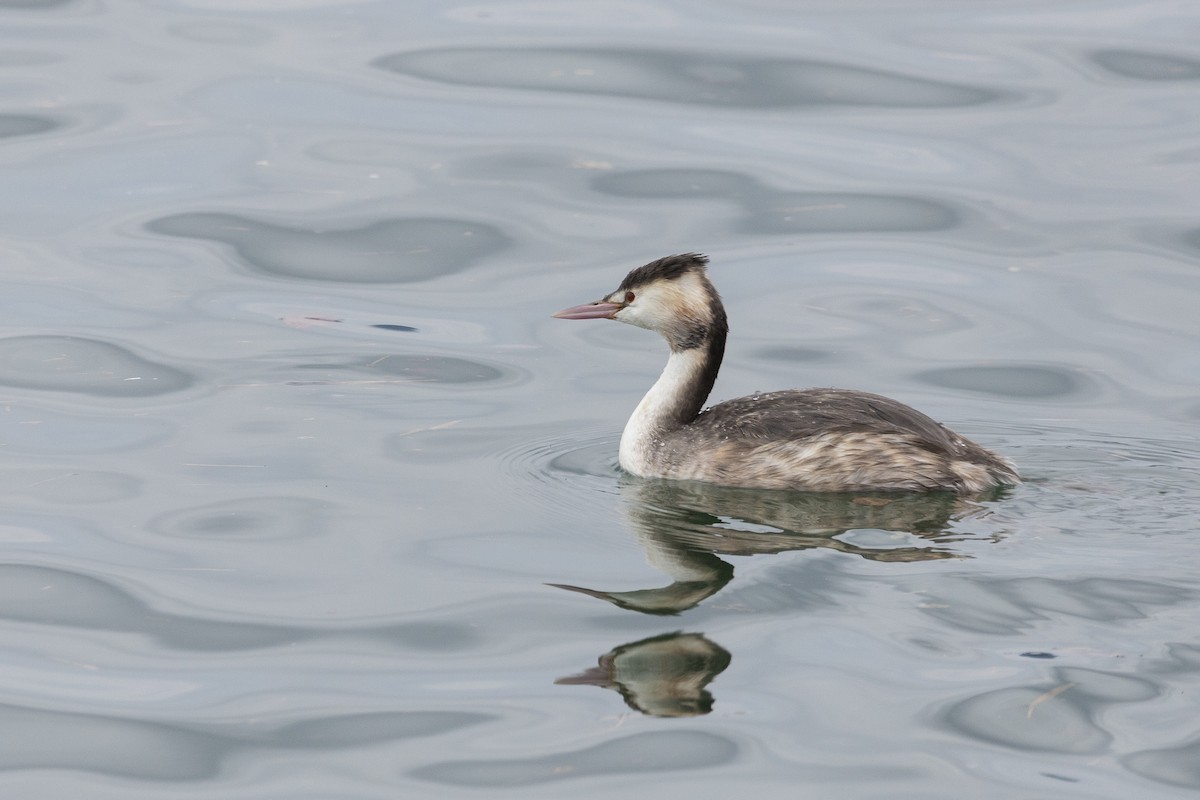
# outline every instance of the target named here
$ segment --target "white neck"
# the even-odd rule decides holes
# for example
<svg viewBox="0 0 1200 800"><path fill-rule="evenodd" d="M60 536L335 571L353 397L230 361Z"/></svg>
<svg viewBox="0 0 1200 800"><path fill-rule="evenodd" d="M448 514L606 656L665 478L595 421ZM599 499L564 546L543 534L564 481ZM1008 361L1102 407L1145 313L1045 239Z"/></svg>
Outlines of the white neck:
<svg viewBox="0 0 1200 800"><path fill-rule="evenodd" d="M680 420L681 411L688 403L695 405L694 394L709 355L704 348L694 348L672 353L660 377L642 399L625 426L619 446L619 462L622 468L635 475L647 477L663 434L680 427L691 420Z"/></svg>

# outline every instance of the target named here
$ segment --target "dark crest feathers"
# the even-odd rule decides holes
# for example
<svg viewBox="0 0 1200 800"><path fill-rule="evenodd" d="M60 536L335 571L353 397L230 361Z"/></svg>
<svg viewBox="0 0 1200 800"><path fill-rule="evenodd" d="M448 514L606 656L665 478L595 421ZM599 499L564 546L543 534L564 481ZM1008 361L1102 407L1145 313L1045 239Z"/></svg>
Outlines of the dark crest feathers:
<svg viewBox="0 0 1200 800"><path fill-rule="evenodd" d="M616 291L627 291L663 279L675 279L689 272L698 271L703 272L708 260L706 256L696 253L688 253L668 256L649 263L633 270L627 275Z"/></svg>

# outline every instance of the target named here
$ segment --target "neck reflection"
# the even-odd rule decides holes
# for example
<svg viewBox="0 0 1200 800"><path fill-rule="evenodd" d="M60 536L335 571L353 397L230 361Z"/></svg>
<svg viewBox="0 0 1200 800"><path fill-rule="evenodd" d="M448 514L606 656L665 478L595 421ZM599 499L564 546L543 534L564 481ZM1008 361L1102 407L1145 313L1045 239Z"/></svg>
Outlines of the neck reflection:
<svg viewBox="0 0 1200 800"><path fill-rule="evenodd" d="M980 512L979 503L947 493L880 493L872 494L810 493L723 487L695 482L629 478L619 485L625 514L630 529L645 551L647 562L674 580L667 587L614 591L556 583L549 585L601 599L627 610L656 615L674 615L691 608L720 591L734 578L734 567L719 556L745 556L824 548L882 562L909 562L963 557L944 538L952 522ZM888 536L880 547L841 537L850 531L908 533L898 545Z"/></svg>
<svg viewBox="0 0 1200 800"><path fill-rule="evenodd" d="M663 587L614 591L563 584L549 585L601 599L618 607L648 615L675 615L694 607L723 589L734 578L734 567L720 556L749 556L823 547L878 562L909 562L967 557L955 551L947 535L954 522L986 511L975 501L947 493L822 494L720 487L699 483L629 478L622 481L620 489L628 526L646 553L647 562L673 580ZM713 708L713 697L706 687L732 661L729 652L699 633L675 632L623 644L599 657L597 666L555 682L564 685L593 685L618 691L630 708L651 716L674 717L705 715ZM863 536L839 538L851 531L862 532Z"/></svg>

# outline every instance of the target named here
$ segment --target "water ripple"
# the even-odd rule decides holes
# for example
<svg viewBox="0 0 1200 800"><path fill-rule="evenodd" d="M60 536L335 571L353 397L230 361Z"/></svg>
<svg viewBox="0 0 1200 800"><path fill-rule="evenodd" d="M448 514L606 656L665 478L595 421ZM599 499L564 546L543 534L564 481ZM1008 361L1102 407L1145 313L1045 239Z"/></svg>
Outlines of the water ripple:
<svg viewBox="0 0 1200 800"><path fill-rule="evenodd" d="M730 56L679 50L618 48L536 48L460 47L403 52L376 59L374 66L400 74L448 84L643 99L668 103L737 108L786 108L806 106L862 106L896 108L941 108L973 106L995 102L1007 95L997 89L928 79L899 73L818 60Z"/></svg>
<svg viewBox="0 0 1200 800"><path fill-rule="evenodd" d="M1179 746L1145 750L1127 755L1121 759L1123 764L1132 771L1148 779L1191 789L1200 789L1200 741L1191 741Z"/></svg>
<svg viewBox="0 0 1200 800"><path fill-rule="evenodd" d="M4 450L10 454L53 456L82 456L140 448L166 440L176 430L176 426L164 420L144 417L116 418L111 414L82 415L63 413L39 407L8 404L2 419L4 426Z"/></svg>
<svg viewBox="0 0 1200 800"><path fill-rule="evenodd" d="M577 430L569 433L525 439L503 449L497 457L500 472L522 487L522 492L529 492L529 499L541 507L562 512L575 511L592 504L608 508L617 489L617 480L622 473L617 464L617 444L614 434L608 430L584 431Z"/></svg>
<svg viewBox="0 0 1200 800"><path fill-rule="evenodd" d="M615 492L615 479L621 474L616 462L617 443L612 431L573 431L547 435L544 426L517 426L480 429L446 425L397 434L388 441L388 450L394 456L407 460L407 453L417 453L420 459L457 460L467 457L495 459L499 464L498 470L524 486L523 491L532 490L546 493L549 501L556 495L561 502L572 492L563 491L562 483L569 480L576 484L579 477L599 478Z"/></svg>
<svg viewBox="0 0 1200 800"><path fill-rule="evenodd" d="M148 231L162 235L209 240L231 246L248 266L267 274L289 278L356 283L400 283L421 281L458 272L509 246L511 240L494 225L465 219L410 217L382 220L357 227L331 230L299 228L262 221L233 213L190 212L156 218L145 225Z"/></svg>
<svg viewBox="0 0 1200 800"><path fill-rule="evenodd" d="M1096 754L1105 752L1114 738L1102 724L1104 708L1110 704L1147 700L1157 695L1159 690L1154 683L1135 677L1085 668L1065 668L1054 670L1051 684L1005 688L985 692L954 704L942 716L943 723L975 739L1018 749L1043 753Z"/></svg>
<svg viewBox="0 0 1200 800"><path fill-rule="evenodd" d="M744 232L763 235L787 235L799 233L894 232L922 232L946 230L958 226L963 216L960 210L944 202L926 197L842 192L783 191L765 185L743 174L722 170L673 168L622 171L598 176L591 181L593 189L603 194L625 198L648 199L720 199L740 206L744 213L737 226Z"/></svg>
<svg viewBox="0 0 1200 800"><path fill-rule="evenodd" d="M1060 579L1037 577L1002 578L963 578L947 576L939 582L936 590L927 590L929 601L923 608L925 614L960 630L997 635L1014 635L1027 630L1048 616L1064 616L1108 623L1116 621L1141 619L1149 615L1154 608L1177 604L1194 598L1194 593L1176 586L1141 580L1106 578Z"/></svg>
<svg viewBox="0 0 1200 800"><path fill-rule="evenodd" d="M493 365L478 360L430 354L411 354L395 353L375 354L347 360L343 352L326 356L310 356L308 361L302 361L286 366L289 372L294 370L315 373L351 372L384 379L395 378L405 382L451 384L489 383L523 377L525 373L506 365ZM328 377L324 376L312 382L325 382ZM306 383L302 376L296 383Z"/></svg>
<svg viewBox="0 0 1200 800"><path fill-rule="evenodd" d="M118 500L130 500L138 496L143 490L145 482L142 478L123 473L80 469L39 469L26 466L19 469L0 469L0 484L26 502L60 505L88 504ZM11 510L13 500L6 500Z"/></svg>
<svg viewBox="0 0 1200 800"><path fill-rule="evenodd" d="M273 725L258 718L217 725L157 722L108 715L77 713L0 705L0 730L6 742L0 757L0 769L75 769L133 778L181 781L216 777L226 756L258 748L303 750L320 750L368 745L394 740L433 736L487 722L495 717L480 713L437 711L360 713L325 717Z"/></svg>
<svg viewBox="0 0 1200 800"><path fill-rule="evenodd" d="M322 520L331 510L328 504L305 498L260 496L224 500L209 504L184 508L158 516L148 523L148 530L163 536L207 540L219 539L258 540L309 538L319 536L323 529Z"/></svg>
<svg viewBox="0 0 1200 800"><path fill-rule="evenodd" d="M413 777L448 785L487 788L529 786L593 776L610 776L705 769L734 762L740 749L730 738L700 731L657 731L630 735L589 747L539 757L496 760L467 760L445 761L420 767L410 772Z"/></svg>
<svg viewBox="0 0 1200 800"><path fill-rule="evenodd" d="M1077 401L1098 396L1101 390L1096 382L1080 370L1057 366L1025 364L1021 365L985 365L941 368L923 371L914 375L916 379L936 386L1013 398L1068 400Z"/></svg>
<svg viewBox="0 0 1200 800"><path fill-rule="evenodd" d="M48 9L71 4L76 0L0 0L0 8L19 9Z"/></svg>
<svg viewBox="0 0 1200 800"><path fill-rule="evenodd" d="M121 346L100 340L81 337L49 335L30 335L0 339L0 385L15 387L113 397L148 397L181 390L191 385L194 378L181 370L143 358Z"/></svg>
<svg viewBox="0 0 1200 800"><path fill-rule="evenodd" d="M8 114L0 114L0 138L8 138L41 134L62 127L63 123L58 120L44 116Z"/></svg>
<svg viewBox="0 0 1200 800"><path fill-rule="evenodd" d="M0 564L0 620L47 626L77 628L94 632L103 631L132 633L153 638L164 648L188 651L220 652L285 647L322 638L371 636L400 649L441 652L461 649L476 641L479 635L464 623L414 620L371 627L340 629L203 618L158 611L139 598L101 578L65 569L19 564Z"/></svg>
<svg viewBox="0 0 1200 800"><path fill-rule="evenodd" d="M1144 81L1179 81L1200 80L1200 60L1161 53L1129 49L1114 48L1095 51L1090 57L1099 66L1119 76Z"/></svg>

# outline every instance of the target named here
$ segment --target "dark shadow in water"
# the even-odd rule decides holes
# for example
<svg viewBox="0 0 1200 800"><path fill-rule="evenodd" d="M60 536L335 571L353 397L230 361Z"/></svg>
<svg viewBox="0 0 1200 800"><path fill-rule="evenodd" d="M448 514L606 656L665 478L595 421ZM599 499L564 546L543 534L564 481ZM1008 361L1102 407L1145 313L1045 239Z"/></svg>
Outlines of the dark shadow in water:
<svg viewBox="0 0 1200 800"><path fill-rule="evenodd" d="M709 713L713 705L713 697L705 687L731 663L730 653L701 634L674 632L622 645L600 657L597 666L577 675L561 678L554 682L560 685L591 685L618 691L630 708L650 716L675 717L697 716Z"/></svg>
<svg viewBox="0 0 1200 800"><path fill-rule="evenodd" d="M787 364L819 362L835 359L835 351L831 349L821 349L796 345L771 345L757 348L750 351L750 355L760 359Z"/></svg>
<svg viewBox="0 0 1200 800"><path fill-rule="evenodd" d="M1128 49L1105 49L1093 52L1090 57L1093 62L1108 71L1122 77L1145 81L1189 81L1200 80L1200 60L1173 55Z"/></svg>
<svg viewBox="0 0 1200 800"><path fill-rule="evenodd" d="M1003 397L1022 398L1078 400L1095 397L1100 394L1100 388L1095 381L1079 371L1059 366L1007 364L939 368L914 374L916 379L939 387L971 391Z"/></svg>
<svg viewBox="0 0 1200 800"><path fill-rule="evenodd" d="M62 127L62 122L48 117L20 114L0 114L0 138L6 138L41 134ZM5 7L4 0L0 0L0 9Z"/></svg>
<svg viewBox="0 0 1200 800"><path fill-rule="evenodd" d="M1188 256L1195 258L1197 253L1191 251L1200 251L1200 229L1193 229L1184 233L1183 238L1184 245L1189 251Z"/></svg>
<svg viewBox="0 0 1200 800"><path fill-rule="evenodd" d="M759 235L778 235L857 232L930 232L952 229L961 223L962 215L954 206L925 197L860 193L784 191L763 184L742 174L723 170L670 168L623 171L602 175L592 179L592 189L603 194L624 198L664 200L708 199L721 200L740 206L744 213L737 225L739 231Z"/></svg>
<svg viewBox="0 0 1200 800"><path fill-rule="evenodd" d="M516 374L514 370L507 370L477 361L447 356L408 354L373 354L363 357L346 360L344 353L333 354L328 361L316 360L292 365L288 368L298 370L359 373L380 379L395 378L413 382L449 384L465 384L495 381L512 377ZM320 383L328 382L323 380L313 380ZM295 383L309 383L302 380Z"/></svg>
<svg viewBox="0 0 1200 800"><path fill-rule="evenodd" d="M493 225L464 219L408 217L378 221L355 228L329 230L305 229L271 223L231 213L188 212L154 219L144 225L148 231L162 235L209 240L231 246L251 268L271 275L300 279L354 283L397 283L422 281L458 272L509 246L512 240Z"/></svg>
<svg viewBox="0 0 1200 800"><path fill-rule="evenodd" d="M665 103L750 109L841 106L899 108L946 108L974 106L999 101L1010 94L994 88L955 83L819 60L722 55L699 50L631 48L459 47L402 52L376 59L372 66L406 76L453 85L642 99Z"/></svg>
<svg viewBox="0 0 1200 800"><path fill-rule="evenodd" d="M978 511L978 504L948 493L827 494L730 488L695 482L629 479L620 484L629 527L646 552L648 562L675 580L666 587L624 591L607 591L562 584L550 585L602 599L618 607L646 614L673 615L687 610L721 590L733 577L733 567L717 555L742 556L821 548L852 554L871 560L906 562L960 557L941 541L950 523ZM910 533L929 544L880 548L863 546L836 538L854 528Z"/></svg>

